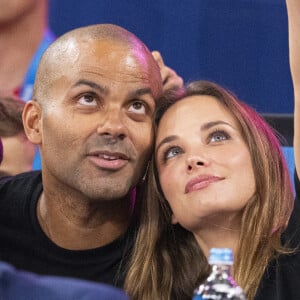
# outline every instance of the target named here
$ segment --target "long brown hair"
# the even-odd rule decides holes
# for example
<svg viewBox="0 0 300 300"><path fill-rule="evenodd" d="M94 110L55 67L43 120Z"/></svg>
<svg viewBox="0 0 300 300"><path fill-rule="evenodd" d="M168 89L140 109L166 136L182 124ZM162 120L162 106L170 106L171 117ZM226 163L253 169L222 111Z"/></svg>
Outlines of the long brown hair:
<svg viewBox="0 0 300 300"><path fill-rule="evenodd" d="M179 92L166 95L159 103L154 122L157 127L164 112L175 102L192 95L208 95L214 97L231 112L240 125L242 135L250 151L256 182L256 193L248 202L243 211L240 236L234 267L234 277L238 283L244 290L248 299L253 299L262 276L269 262L278 255L290 251L281 242L281 235L286 227L293 205L293 192L288 170L281 149L278 139L270 127L256 112L243 102L238 100L233 94L216 84L205 81L195 81ZM140 227L137 235L135 247L133 251L128 274L125 283L125 288L132 300L163 299L191 299L195 287L205 280L210 270L208 262L192 234L179 225L172 225L171 218L172 213L167 201L164 197L159 184L154 156L146 180L145 192L141 206Z"/></svg>

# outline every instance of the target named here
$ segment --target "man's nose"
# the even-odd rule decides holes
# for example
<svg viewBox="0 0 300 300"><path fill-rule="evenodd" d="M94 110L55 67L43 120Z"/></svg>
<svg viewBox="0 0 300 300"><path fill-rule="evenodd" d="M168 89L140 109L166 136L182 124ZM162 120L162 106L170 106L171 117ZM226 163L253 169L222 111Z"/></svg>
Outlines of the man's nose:
<svg viewBox="0 0 300 300"><path fill-rule="evenodd" d="M97 129L97 133L100 135L105 135L120 139L124 139L127 135L127 128L124 123L124 119L120 110L116 109L112 110L110 110L105 112L102 116Z"/></svg>

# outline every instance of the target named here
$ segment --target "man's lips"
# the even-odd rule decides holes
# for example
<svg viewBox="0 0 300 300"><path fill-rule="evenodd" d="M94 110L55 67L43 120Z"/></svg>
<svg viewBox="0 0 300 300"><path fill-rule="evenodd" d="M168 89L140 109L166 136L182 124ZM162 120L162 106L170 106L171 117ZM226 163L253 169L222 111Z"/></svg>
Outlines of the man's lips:
<svg viewBox="0 0 300 300"><path fill-rule="evenodd" d="M92 162L98 166L100 168L110 170L116 170L120 169L126 165L130 159L129 158L126 154L119 152L100 151L96 151L88 154L88 156Z"/></svg>
<svg viewBox="0 0 300 300"><path fill-rule="evenodd" d="M189 193L194 191L203 189L210 185L212 183L217 182L224 179L224 178L216 176L210 175L199 175L188 182L185 187L185 193Z"/></svg>

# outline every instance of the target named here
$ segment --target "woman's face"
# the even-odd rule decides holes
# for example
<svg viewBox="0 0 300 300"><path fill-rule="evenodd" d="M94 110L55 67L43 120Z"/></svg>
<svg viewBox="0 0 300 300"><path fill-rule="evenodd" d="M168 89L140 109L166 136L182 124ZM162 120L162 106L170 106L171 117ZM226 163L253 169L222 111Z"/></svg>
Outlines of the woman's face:
<svg viewBox="0 0 300 300"><path fill-rule="evenodd" d="M158 170L160 183L165 196L173 212L173 223L178 223L192 232L202 228L205 223L212 223L227 226L240 223L241 213L247 202L255 192L255 181L250 154L245 142L242 137L240 128L236 120L228 110L212 96L197 95L188 97L178 102L168 109L162 118L158 130L156 141L156 162Z"/></svg>

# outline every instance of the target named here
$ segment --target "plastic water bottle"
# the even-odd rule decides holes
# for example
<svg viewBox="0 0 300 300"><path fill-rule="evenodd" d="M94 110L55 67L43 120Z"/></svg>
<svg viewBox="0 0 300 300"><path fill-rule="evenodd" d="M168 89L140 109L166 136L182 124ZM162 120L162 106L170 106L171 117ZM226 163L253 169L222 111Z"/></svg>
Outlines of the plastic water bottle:
<svg viewBox="0 0 300 300"><path fill-rule="evenodd" d="M232 250L227 248L213 248L210 250L209 263L212 267L212 271L206 281L197 288L194 293L193 300L202 300L206 299L221 300L225 300L229 299L234 300L246 300L246 297L241 287L238 286L231 276L231 268L233 264L233 257Z"/></svg>

